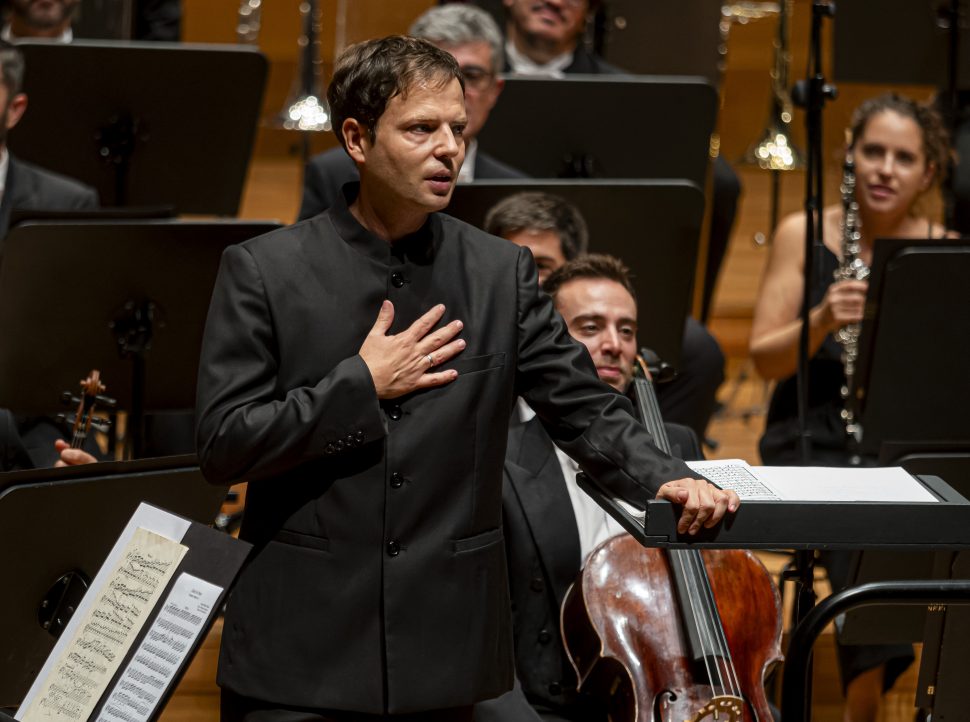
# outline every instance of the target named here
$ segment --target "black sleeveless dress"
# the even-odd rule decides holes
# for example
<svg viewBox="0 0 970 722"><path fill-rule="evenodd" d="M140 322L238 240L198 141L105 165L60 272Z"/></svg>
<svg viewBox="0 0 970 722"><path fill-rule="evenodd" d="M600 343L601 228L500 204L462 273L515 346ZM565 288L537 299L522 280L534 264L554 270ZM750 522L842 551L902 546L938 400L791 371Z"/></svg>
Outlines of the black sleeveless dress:
<svg viewBox="0 0 970 722"><path fill-rule="evenodd" d="M809 362L809 400L807 416L807 427L811 436L811 450L810 465L846 466L849 457L845 427L840 415L843 406L841 391L845 378L841 357L841 347L832 335L828 335L815 355ZM800 453L796 378L792 375L777 384L768 409L765 432L760 441L759 448L763 464L781 466L802 464ZM833 280L839 259L824 245L815 264L816 280L810 292L811 308L820 303Z"/></svg>
<svg viewBox="0 0 970 722"><path fill-rule="evenodd" d="M806 422L811 439L809 465L830 466L848 466L850 456L844 422L841 417L842 404L841 389L845 382L840 345L830 333L809 363L809 399ZM766 428L759 445L763 465L788 466L803 465L800 452L796 378L792 376L778 383L772 397L766 419ZM843 688L861 673L885 663L884 689L888 690L914 659L911 645L838 645L837 649ZM828 288L834 281L834 274L839 264L838 258L824 245L814 264L816 280L811 289L810 298L811 308L821 302ZM852 552L829 552L820 554L820 561L826 568L830 582L836 591L846 588L850 582L854 564ZM874 464L875 460L863 458L863 464Z"/></svg>

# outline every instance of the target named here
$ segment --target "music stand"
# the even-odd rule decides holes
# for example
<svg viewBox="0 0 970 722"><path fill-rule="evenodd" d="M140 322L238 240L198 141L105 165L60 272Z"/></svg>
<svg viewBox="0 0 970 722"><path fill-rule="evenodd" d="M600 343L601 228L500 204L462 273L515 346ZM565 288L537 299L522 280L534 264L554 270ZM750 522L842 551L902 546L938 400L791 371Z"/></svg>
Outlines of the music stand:
<svg viewBox="0 0 970 722"><path fill-rule="evenodd" d="M873 5L861 2L839 3L834 30L834 77L841 82L901 84L924 84L947 87L949 30L940 26L938 6L942 3L916 2L909 0L883 0L876 11ZM957 83L960 88L970 88L970 64L964 60L958 69ZM963 24L959 33L961 47L970 49L970 29Z"/></svg>
<svg viewBox="0 0 970 722"><path fill-rule="evenodd" d="M719 86L722 73L718 67L723 59L718 49L723 42L720 28L722 0L692 0L688 2L644 2L640 0L610 0L606 7L607 16L604 49L603 54L606 60L631 73L674 75L691 75L704 77L715 87ZM683 42L686 37L691 37L690 43Z"/></svg>
<svg viewBox="0 0 970 722"><path fill-rule="evenodd" d="M966 302L966 279L970 277L970 242L966 239L877 239L875 247L859 350L854 392L860 396L858 417L864 432L859 447L862 454L878 455L884 442L923 443L965 443L970 440L970 385L966 381L966 369L970 367L970 317Z"/></svg>
<svg viewBox="0 0 970 722"><path fill-rule="evenodd" d="M249 159L255 136L267 70L267 59L253 47L146 42L81 41L70 44L19 42L26 64L24 88L30 99L30 107L8 141L14 155L95 186L104 205L174 206L179 213L235 215L238 211Z"/></svg>
<svg viewBox="0 0 970 722"><path fill-rule="evenodd" d="M535 178L578 177L615 178L685 178L704 188L709 164L710 137L715 125L718 93L705 78L684 76L596 76L571 76L563 79L507 78L505 88L480 135L481 145L493 156ZM597 112L601 109L622 108L622 112Z"/></svg>
<svg viewBox="0 0 970 722"><path fill-rule="evenodd" d="M193 409L199 354L211 294L223 249L279 227L275 222L213 221L209 222L129 221L98 223L28 223L15 228L6 238L0 272L0 338L17 340L0 344L0 405L24 414L49 415L62 390L73 390L90 369L97 368L120 408L127 409L134 455L139 457L143 442L141 420L145 411Z"/></svg>
<svg viewBox="0 0 970 722"><path fill-rule="evenodd" d="M679 180L639 180L617 181L593 180L516 180L479 181L456 187L450 204L445 212L481 228L488 210L505 197L524 190L557 194L578 208L588 225L591 252L612 254L622 259L631 268L637 297L640 339L657 352L663 360L676 367L680 361L684 322L689 312L692 286L704 209L704 196L701 188L691 182Z"/></svg>
<svg viewBox="0 0 970 722"><path fill-rule="evenodd" d="M0 545L7 552L0 556L0 576L8 586L0 598L0 634L6 653L0 657L0 706L19 704L67 622L74 606L139 503L143 501L206 525L211 524L225 496L226 488L208 484L203 478L193 455L126 462L111 462L72 467L0 473ZM51 621L50 632L41 625L44 620Z"/></svg>

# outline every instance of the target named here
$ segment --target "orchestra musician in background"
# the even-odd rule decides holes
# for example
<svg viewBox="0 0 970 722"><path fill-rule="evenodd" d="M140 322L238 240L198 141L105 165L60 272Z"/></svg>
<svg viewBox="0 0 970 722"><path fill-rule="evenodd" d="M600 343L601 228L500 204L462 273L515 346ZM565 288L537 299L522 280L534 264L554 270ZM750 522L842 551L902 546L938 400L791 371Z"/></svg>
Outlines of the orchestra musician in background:
<svg viewBox="0 0 970 722"><path fill-rule="evenodd" d="M871 262L875 238L937 238L947 234L942 225L921 213L920 201L938 184L950 154L946 129L933 107L892 93L867 100L853 113L847 150L854 162L855 192L861 236L858 257L868 266ZM762 461L769 465L800 465L795 373L801 325L800 310L804 285L805 215L799 212L784 218L777 228L755 308L749 349L758 372L766 379L777 380L760 446ZM833 335L842 327L862 321L867 289L866 280L834 280L843 254L843 206L838 204L824 208L822 261L811 287L808 427L811 434L811 464L840 466L849 464L849 438L841 414L843 407L841 389L845 382L841 347ZM875 720L882 689L889 689L912 658L912 650L901 646L840 646L840 665L847 698L846 721L857 722ZM835 554L824 558L834 589L842 588L848 581L848 554Z"/></svg>

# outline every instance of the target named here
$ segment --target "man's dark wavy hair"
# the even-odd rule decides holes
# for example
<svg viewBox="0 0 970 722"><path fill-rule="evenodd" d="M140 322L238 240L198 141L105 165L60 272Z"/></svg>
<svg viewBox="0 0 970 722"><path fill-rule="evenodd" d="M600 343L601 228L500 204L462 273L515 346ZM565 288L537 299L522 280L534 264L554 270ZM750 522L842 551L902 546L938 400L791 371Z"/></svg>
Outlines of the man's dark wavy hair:
<svg viewBox="0 0 970 722"><path fill-rule="evenodd" d="M353 118L366 127L371 143L375 140L377 122L386 110L387 103L397 95L406 95L411 88L420 85L436 88L443 87L453 79L458 79L464 91L464 83L458 63L451 54L424 40L403 36L390 36L384 38L366 41L348 47L338 58L327 95L332 117L332 126L340 143L344 145L342 126L346 119Z"/></svg>

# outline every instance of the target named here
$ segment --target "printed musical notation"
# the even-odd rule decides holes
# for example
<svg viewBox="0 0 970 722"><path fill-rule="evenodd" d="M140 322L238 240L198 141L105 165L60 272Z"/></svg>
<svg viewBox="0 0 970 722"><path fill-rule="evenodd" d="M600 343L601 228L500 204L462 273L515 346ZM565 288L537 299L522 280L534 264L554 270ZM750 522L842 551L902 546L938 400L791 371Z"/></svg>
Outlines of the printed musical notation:
<svg viewBox="0 0 970 722"><path fill-rule="evenodd" d="M97 722L144 722L149 718L175 676L215 608L222 588L183 572L175 582L156 619L145 635L141 644L111 692L98 717Z"/></svg>
<svg viewBox="0 0 970 722"><path fill-rule="evenodd" d="M54 721L71 722L86 720L91 714L188 549L184 545L138 527L124 549L119 562L104 585L89 590L95 601L77 627L74 637L69 640L40 689L20 718L22 722Z"/></svg>

